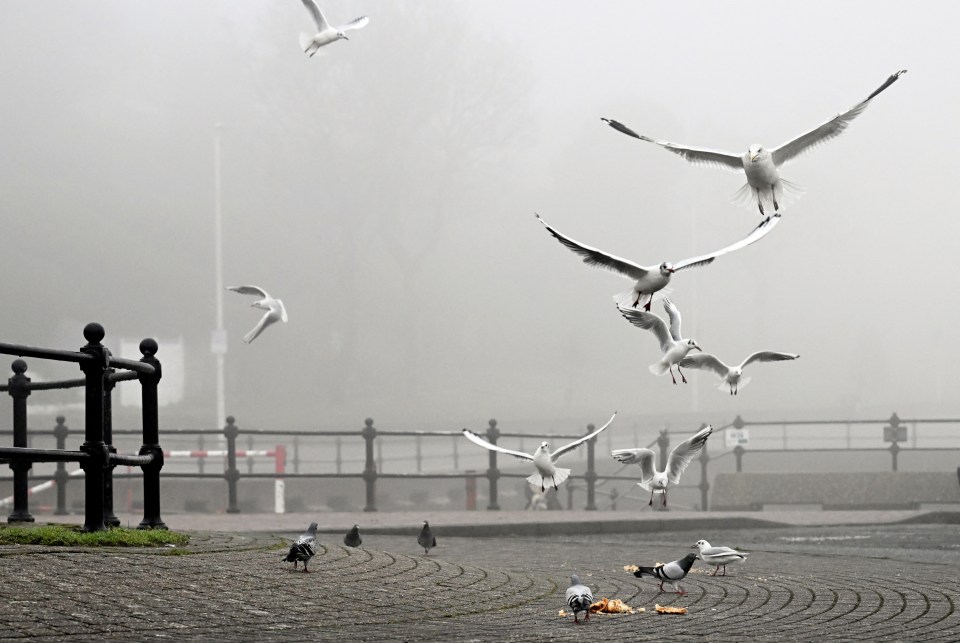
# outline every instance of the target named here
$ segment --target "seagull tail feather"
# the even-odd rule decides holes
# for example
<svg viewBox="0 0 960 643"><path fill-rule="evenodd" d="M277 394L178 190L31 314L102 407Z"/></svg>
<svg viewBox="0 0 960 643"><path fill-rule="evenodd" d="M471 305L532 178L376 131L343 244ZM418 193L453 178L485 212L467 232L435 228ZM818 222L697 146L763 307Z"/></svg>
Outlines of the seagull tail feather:
<svg viewBox="0 0 960 643"><path fill-rule="evenodd" d="M650 372L657 376L661 376L666 374L670 368L669 364L665 361L662 360L649 366Z"/></svg>

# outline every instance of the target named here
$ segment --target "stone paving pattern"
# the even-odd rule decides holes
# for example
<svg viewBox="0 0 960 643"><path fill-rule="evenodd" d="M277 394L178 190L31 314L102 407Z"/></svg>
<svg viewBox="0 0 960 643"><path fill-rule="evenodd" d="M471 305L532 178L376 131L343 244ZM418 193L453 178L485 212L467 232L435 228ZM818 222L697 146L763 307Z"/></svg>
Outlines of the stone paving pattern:
<svg viewBox="0 0 960 643"><path fill-rule="evenodd" d="M408 534L365 534L361 549L343 547L340 534L320 534L321 549L310 563L311 573L293 572L290 564L280 562L295 531L233 532L193 531L190 545L182 549L96 549L23 546L0 546L0 638L37 641L102 639L423 641L752 640L960 640L960 620L954 606L960 597L960 529L947 521L817 526L748 527L708 528L692 519L672 531L600 533L588 512L571 512L583 518L582 534L488 538L445 535L440 517L431 520L439 545L426 557L415 543L419 524L411 524ZM712 568L699 563L682 584L689 594L659 593L655 582L624 572L623 565L661 562L682 557L699 537L752 552L746 564L728 567L728 576L711 577ZM618 598L647 612L630 615L595 615L583 626L558 616L570 573L578 573L598 597ZM657 615L652 608L657 603L688 607L687 616Z"/></svg>

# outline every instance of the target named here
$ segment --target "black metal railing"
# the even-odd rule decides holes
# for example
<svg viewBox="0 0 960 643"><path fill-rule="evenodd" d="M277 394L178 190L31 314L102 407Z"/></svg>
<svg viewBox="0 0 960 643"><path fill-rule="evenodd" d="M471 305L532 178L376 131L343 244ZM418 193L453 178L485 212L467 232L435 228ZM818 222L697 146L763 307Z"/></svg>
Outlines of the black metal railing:
<svg viewBox="0 0 960 643"><path fill-rule="evenodd" d="M0 447L0 462L8 463L13 471L13 510L7 521L13 523L35 521L29 510L28 474L35 462L58 462L55 479L58 484L58 513L65 513L63 502L68 475L63 465L67 462L78 462L84 473L85 531L97 531L120 524L113 512L112 471L118 465L136 466L142 468L144 485L144 517L139 528L166 528L160 516L160 471L163 465L163 453L159 441L157 386L161 378L161 365L155 356L159 346L154 339L144 339L139 346L142 358L138 361L114 357L102 342L106 332L100 324L90 323L82 330L87 343L77 352L0 343L0 354L77 363L85 376L80 379L35 383L26 375L27 363L21 358L12 363L13 374L6 385L0 385L0 391L6 391L13 399L13 447ZM66 450L66 439L69 433L61 416L54 432L57 439L57 449L28 448L27 415L27 399L33 391L81 387L85 389L84 440L77 451ZM112 446L112 391L117 382L135 379L140 382L142 403L142 445L137 455L122 455ZM119 374L117 368L127 371Z"/></svg>

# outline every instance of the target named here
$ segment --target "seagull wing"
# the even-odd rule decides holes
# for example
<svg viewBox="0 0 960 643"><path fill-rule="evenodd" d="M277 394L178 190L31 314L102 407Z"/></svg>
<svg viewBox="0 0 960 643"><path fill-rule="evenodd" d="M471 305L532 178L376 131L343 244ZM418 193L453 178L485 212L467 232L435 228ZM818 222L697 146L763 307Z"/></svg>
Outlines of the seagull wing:
<svg viewBox="0 0 960 643"><path fill-rule="evenodd" d="M665 322L661 318L654 314L641 310L616 306L623 317L632 324L643 329L652 331L656 336L660 344L661 352L666 353L673 345L673 340Z"/></svg>
<svg viewBox="0 0 960 643"><path fill-rule="evenodd" d="M710 165L734 171L743 171L743 163L740 155L702 148L696 148L666 141L659 141L643 135L638 134L628 127L617 121L610 119L602 118L608 125L614 129L637 139L659 145L692 163Z"/></svg>
<svg viewBox="0 0 960 643"><path fill-rule="evenodd" d="M666 472L668 477L668 481L672 484L678 484L681 475L692 459L701 449L712 432L712 426L708 425L686 440L677 445L670 453L667 463Z"/></svg>
<svg viewBox="0 0 960 643"><path fill-rule="evenodd" d="M265 298L269 298L269 294L263 289L253 285L244 285L246 286L228 287L226 289L240 294L249 295L256 295Z"/></svg>
<svg viewBox="0 0 960 643"><path fill-rule="evenodd" d="M678 365L683 368L691 368L712 371L722 378L726 378L729 372L730 368L712 354L704 353L697 353L695 354L689 354L680 361Z"/></svg>
<svg viewBox="0 0 960 643"><path fill-rule="evenodd" d="M618 413L614 412L610 419L605 424L595 431L559 448L552 453L551 454L551 461L556 462L557 459L566 453L578 447L589 440L594 438L611 424Z"/></svg>
<svg viewBox="0 0 960 643"><path fill-rule="evenodd" d="M865 110L871 100L895 82L907 70L900 70L889 77L880 87L875 90L864 100L848 110L839 114L816 128L782 145L771 152L772 159L775 165L779 166L791 160L816 146L840 135L856 117Z"/></svg>
<svg viewBox="0 0 960 643"><path fill-rule="evenodd" d="M509 455L525 460L533 461L533 455L503 448L489 442L478 435L464 428L462 432L465 437L472 442L489 450L497 451Z"/></svg>
<svg viewBox="0 0 960 643"><path fill-rule="evenodd" d="M633 449L622 449L611 451L613 458L624 464L637 464L641 469L641 480L647 481L653 478L655 474L655 461L656 455L651 449L645 448L637 448Z"/></svg>
<svg viewBox="0 0 960 643"><path fill-rule="evenodd" d="M243 342L250 343L255 339L263 332L265 328L275 322L276 318L272 313L272 311L267 311L261 318L253 329L243 336Z"/></svg>
<svg viewBox="0 0 960 643"><path fill-rule="evenodd" d="M695 257L674 263L674 270L677 271L692 267L697 267L709 264L716 258L723 255L745 247L761 239L769 233L779 222L781 218L780 213L769 216L760 223L746 236L740 240L726 247L706 255Z"/></svg>
<svg viewBox="0 0 960 643"><path fill-rule="evenodd" d="M280 314L280 318L285 324L288 320L287 312L282 300L276 299L275 301L277 305Z"/></svg>
<svg viewBox="0 0 960 643"><path fill-rule="evenodd" d="M682 341L681 328L681 316L679 310L668 297L663 297L663 305L670 321L669 328L670 334L674 341L678 342Z"/></svg>
<svg viewBox="0 0 960 643"><path fill-rule="evenodd" d="M340 27L340 31L344 31L360 29L366 26L369 22L369 17L365 16L362 16Z"/></svg>
<svg viewBox="0 0 960 643"><path fill-rule="evenodd" d="M744 360L740 367L741 369L754 362L763 362L780 361L793 360L799 357L799 354L794 354L770 351L759 351L754 353Z"/></svg>
<svg viewBox="0 0 960 643"><path fill-rule="evenodd" d="M331 27L330 26L316 2L313 0L302 0L303 4L311 14L318 28L318 31L323 31Z"/></svg>
<svg viewBox="0 0 960 643"><path fill-rule="evenodd" d="M580 256L586 264L608 269L635 280L639 280L645 276L649 269L629 261L582 244L559 233L537 214L537 218L546 228L548 232L565 246Z"/></svg>

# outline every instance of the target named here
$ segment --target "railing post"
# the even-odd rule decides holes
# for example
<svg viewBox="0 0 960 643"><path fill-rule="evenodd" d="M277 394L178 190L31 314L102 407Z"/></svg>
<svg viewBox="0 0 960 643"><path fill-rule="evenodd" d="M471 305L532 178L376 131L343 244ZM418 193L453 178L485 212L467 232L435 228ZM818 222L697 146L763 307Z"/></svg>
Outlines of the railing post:
<svg viewBox="0 0 960 643"><path fill-rule="evenodd" d="M710 457L707 451L707 447L705 444L701 451L700 457L701 471L701 476L699 486L701 494L701 511L708 512L708 494L709 490L708 471L708 464ZM705 423L701 428L706 427Z"/></svg>
<svg viewBox="0 0 960 643"><path fill-rule="evenodd" d="M205 464L206 456L197 457L198 474L203 475L205 471ZM204 452L205 448L205 440L203 434L199 434L197 439L198 451Z"/></svg>
<svg viewBox="0 0 960 643"><path fill-rule="evenodd" d="M254 458L252 455L248 455L254 450L254 436L250 434L247 441L247 452L248 454L246 459L248 474L252 474L254 466Z"/></svg>
<svg viewBox="0 0 960 643"><path fill-rule="evenodd" d="M293 445L293 453L292 462L294 473L299 473L300 471L299 467L300 463L299 448L299 436L294 435L292 443Z"/></svg>
<svg viewBox="0 0 960 643"><path fill-rule="evenodd" d="M8 393L13 401L13 446L17 448L28 448L27 429L27 398L30 394L29 384L31 380L25 374L27 363L21 359L15 359L11 366L14 374L8 379L9 386ZM8 519L8 523L34 522L34 517L30 514L28 504L28 490L29 484L28 475L32 465L31 461L25 459L15 458L10 463L14 478L14 508Z"/></svg>
<svg viewBox="0 0 960 643"><path fill-rule="evenodd" d="M575 489L575 485L571 481L566 485L567 497L567 510L573 511L573 497Z"/></svg>
<svg viewBox="0 0 960 643"><path fill-rule="evenodd" d="M742 473L742 460L745 450L741 445L737 445L733 450L735 458L736 466L736 473Z"/></svg>
<svg viewBox="0 0 960 643"><path fill-rule="evenodd" d="M500 473L497 467L497 452L489 449L488 454L489 460L487 475L489 483L489 499L488 510L499 510L497 489ZM497 422L494 418L488 421L488 428L486 432L486 438L491 444L496 444L500 432L497 427Z"/></svg>
<svg viewBox="0 0 960 643"><path fill-rule="evenodd" d="M160 472L164 463L163 458L163 451L159 443L159 424L157 388L162 376L161 362L154 356L158 350L158 343L150 337L140 341L139 348L142 355L141 362L153 366L155 372L151 374L138 373L138 379L141 385L143 445L140 450L140 455L153 455L151 462L141 466L143 474L143 490L144 518L137 527L141 529L167 529L161 518L160 499Z"/></svg>
<svg viewBox="0 0 960 643"><path fill-rule="evenodd" d="M609 497L611 504L611 510L616 512L617 507L616 505L619 494L615 488L610 491Z"/></svg>
<svg viewBox="0 0 960 643"><path fill-rule="evenodd" d="M892 442L889 449L892 457L892 471L897 473L898 469L898 454L901 449L898 442Z"/></svg>
<svg viewBox="0 0 960 643"><path fill-rule="evenodd" d="M459 456L458 452L459 436L453 436L453 448L452 452L453 462L453 467L454 471L459 471Z"/></svg>
<svg viewBox="0 0 960 643"><path fill-rule="evenodd" d="M420 435L416 435L415 438L416 460L416 469L417 473L422 473L422 440Z"/></svg>
<svg viewBox="0 0 960 643"><path fill-rule="evenodd" d="M104 530L103 492L104 472L109 459L109 453L103 439L104 405L104 375L108 366L109 352L101 342L105 335L103 327L97 323L89 323L84 327L83 334L88 343L79 350L92 358L81 363L80 367L85 376L85 440L79 448L87 455L80 464L85 476L85 522L82 530L87 532Z"/></svg>
<svg viewBox="0 0 960 643"><path fill-rule="evenodd" d="M668 430L666 428L661 431L656 441L660 451L660 463L665 467L667 466L668 452L670 441Z"/></svg>
<svg viewBox="0 0 960 643"><path fill-rule="evenodd" d="M335 444L336 448L336 472L339 476L342 472L342 440L340 436L337 436Z"/></svg>
<svg viewBox="0 0 960 643"><path fill-rule="evenodd" d="M598 475L595 469L595 445L597 438L595 437L587 441L587 464L584 476L587 492L587 502L585 510L592 511L597 510L595 499L595 486ZM587 424L587 434L592 433L595 429L595 424Z"/></svg>
<svg viewBox="0 0 960 643"><path fill-rule="evenodd" d="M239 433L239 429L235 424L235 419L233 416L226 417L226 425L223 429L227 444L227 468L223 474L228 485L228 504L227 513L240 513L237 498L237 484L240 476L236 462L236 440Z"/></svg>
<svg viewBox="0 0 960 643"><path fill-rule="evenodd" d="M115 372L115 368L107 368L104 377L104 442L110 454L117 454L117 449L112 443L112 392L117 383L109 376ZM104 524L108 527L116 527L121 525L120 520L114 515L113 472L115 465L108 460L104 473Z"/></svg>
<svg viewBox="0 0 960 643"><path fill-rule="evenodd" d="M66 470L66 462L58 462L54 476L57 500L54 515L67 515L66 502L66 492L69 475ZM69 430L65 424L65 420L64 416L57 416L54 431L56 442L56 448L59 450L66 450L66 441Z"/></svg>
<svg viewBox="0 0 960 643"><path fill-rule="evenodd" d="M363 510L366 512L376 512L375 486L377 477L377 468L374 456L374 443L377 433L373 419L367 418L365 421L365 426L361 433L365 441L365 467L362 476L365 482L366 490L366 505Z"/></svg>

